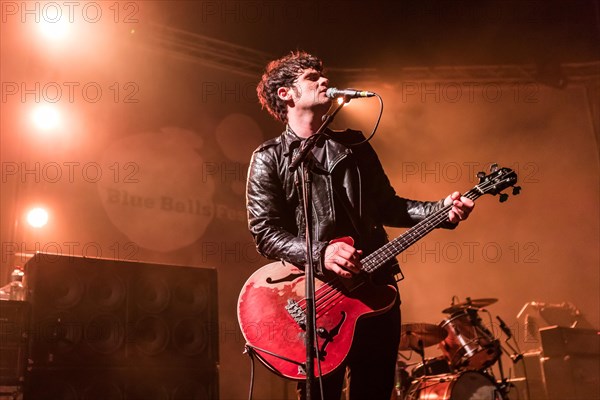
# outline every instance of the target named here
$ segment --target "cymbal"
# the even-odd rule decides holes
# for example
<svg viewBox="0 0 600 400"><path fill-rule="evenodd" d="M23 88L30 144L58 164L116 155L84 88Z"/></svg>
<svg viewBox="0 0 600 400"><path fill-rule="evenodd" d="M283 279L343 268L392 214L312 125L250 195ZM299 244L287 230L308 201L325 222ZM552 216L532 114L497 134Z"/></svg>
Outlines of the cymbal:
<svg viewBox="0 0 600 400"><path fill-rule="evenodd" d="M412 323L410 324L403 324L401 327L401 336L399 350L414 350L419 348L422 346L423 348L431 346L440 342L447 336L447 331L437 325L426 323Z"/></svg>
<svg viewBox="0 0 600 400"><path fill-rule="evenodd" d="M442 310L442 313L452 314L456 312L461 311L465 309L477 309L485 307L494 303L499 300L495 298L488 298L474 299L466 298L468 299L464 302L452 305L446 309Z"/></svg>

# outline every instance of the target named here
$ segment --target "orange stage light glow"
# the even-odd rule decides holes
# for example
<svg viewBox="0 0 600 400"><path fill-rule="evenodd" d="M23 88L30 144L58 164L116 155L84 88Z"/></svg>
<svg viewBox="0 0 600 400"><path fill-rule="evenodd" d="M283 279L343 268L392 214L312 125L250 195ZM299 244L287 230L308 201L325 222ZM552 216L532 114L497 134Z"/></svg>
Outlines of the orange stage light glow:
<svg viewBox="0 0 600 400"><path fill-rule="evenodd" d="M26 219L29 225L35 228L40 228L44 226L48 223L49 217L48 212L44 209L40 207L37 207L30 210L27 214Z"/></svg>
<svg viewBox="0 0 600 400"><path fill-rule="evenodd" d="M53 105L44 104L36 107L32 112L32 119L35 126L39 129L43 131L49 131L57 128L60 124L61 119L59 110Z"/></svg>
<svg viewBox="0 0 600 400"><path fill-rule="evenodd" d="M53 40L59 40L64 39L67 35L70 29L69 23L65 18L61 18L56 21L47 21L42 19L38 24L39 29L42 35L46 38Z"/></svg>

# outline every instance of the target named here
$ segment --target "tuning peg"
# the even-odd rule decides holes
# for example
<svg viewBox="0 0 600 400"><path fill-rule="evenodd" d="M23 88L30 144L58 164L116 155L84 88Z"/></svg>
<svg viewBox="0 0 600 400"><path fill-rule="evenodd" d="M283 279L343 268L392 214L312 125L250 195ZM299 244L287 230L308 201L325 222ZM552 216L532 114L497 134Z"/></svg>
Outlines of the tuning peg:
<svg viewBox="0 0 600 400"><path fill-rule="evenodd" d="M479 180L480 183L484 183L483 182L486 176L485 172L481 171L476 174L478 175L476 175Z"/></svg>
<svg viewBox="0 0 600 400"><path fill-rule="evenodd" d="M499 197L499 201L501 202L505 202L508 198L509 196L507 194L503 193L501 193Z"/></svg>
<svg viewBox="0 0 600 400"><path fill-rule="evenodd" d="M490 172L493 173L498 171L498 164L496 163L492 163L494 164L491 164L490 168Z"/></svg>
<svg viewBox="0 0 600 400"><path fill-rule="evenodd" d="M521 189L521 187L519 186L514 186L512 192L513 195L518 195L520 193Z"/></svg>

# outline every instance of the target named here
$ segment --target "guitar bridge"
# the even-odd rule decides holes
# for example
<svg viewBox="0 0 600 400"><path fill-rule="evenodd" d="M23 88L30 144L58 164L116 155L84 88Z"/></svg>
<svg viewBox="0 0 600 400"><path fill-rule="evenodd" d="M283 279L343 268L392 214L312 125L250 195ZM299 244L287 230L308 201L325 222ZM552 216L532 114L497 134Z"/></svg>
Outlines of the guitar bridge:
<svg viewBox="0 0 600 400"><path fill-rule="evenodd" d="M306 316L304 312L297 302L289 298L285 307L289 314L302 329L306 329Z"/></svg>

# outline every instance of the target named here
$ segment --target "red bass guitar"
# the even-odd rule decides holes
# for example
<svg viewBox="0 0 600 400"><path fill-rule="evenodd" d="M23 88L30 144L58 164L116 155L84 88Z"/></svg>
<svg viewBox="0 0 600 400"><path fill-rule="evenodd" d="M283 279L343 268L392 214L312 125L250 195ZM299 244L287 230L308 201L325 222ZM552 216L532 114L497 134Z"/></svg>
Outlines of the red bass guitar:
<svg viewBox="0 0 600 400"><path fill-rule="evenodd" d="M305 328L306 324L304 271L293 265L281 262L275 262L264 266L251 275L244 285L238 300L238 322L248 345L266 367L284 377L296 380L306 380L305 359ZM397 289L393 286L375 286L370 282L369 275L446 221L451 206L446 206L423 220L396 238L362 259L362 272L351 279L340 278L336 275L327 276L322 280L316 278L315 289L316 342L323 376L339 368L349 352L358 319L376 315L389 310L394 303ZM491 174L478 173L480 183L463 196L474 200L485 194L497 194L517 182L517 174L509 168L498 168L493 166ZM352 238L341 238L340 240L352 243ZM500 200L504 201L508 195L501 194ZM514 186L513 193L518 193L519 188ZM317 361L314 374L318 376Z"/></svg>

